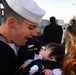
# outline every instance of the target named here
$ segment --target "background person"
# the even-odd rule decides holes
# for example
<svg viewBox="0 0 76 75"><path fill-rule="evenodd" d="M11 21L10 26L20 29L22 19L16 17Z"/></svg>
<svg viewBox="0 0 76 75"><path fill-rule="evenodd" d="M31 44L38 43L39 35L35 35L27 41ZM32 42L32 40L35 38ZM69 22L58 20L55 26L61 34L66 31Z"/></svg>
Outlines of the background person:
<svg viewBox="0 0 76 75"><path fill-rule="evenodd" d="M56 22L57 22L55 17L53 16L51 17L50 18L50 24L46 26L45 27L43 33L43 40L46 44L49 43L61 43L62 36L63 32L62 27L57 24Z"/></svg>

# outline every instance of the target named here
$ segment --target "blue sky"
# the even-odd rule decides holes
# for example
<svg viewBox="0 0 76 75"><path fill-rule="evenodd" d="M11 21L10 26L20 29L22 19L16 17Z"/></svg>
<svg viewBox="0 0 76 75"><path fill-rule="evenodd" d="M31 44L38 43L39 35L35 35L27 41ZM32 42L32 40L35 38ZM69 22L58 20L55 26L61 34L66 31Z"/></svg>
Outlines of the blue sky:
<svg viewBox="0 0 76 75"><path fill-rule="evenodd" d="M45 9L46 13L46 15L42 18L44 19L48 19L48 21L50 17L53 16L54 16L58 19L64 20L65 23L69 22L70 19L74 17L72 16L76 16L76 4L76 0L35 0L38 4L38 5L44 9ZM75 5L73 5L74 3Z"/></svg>

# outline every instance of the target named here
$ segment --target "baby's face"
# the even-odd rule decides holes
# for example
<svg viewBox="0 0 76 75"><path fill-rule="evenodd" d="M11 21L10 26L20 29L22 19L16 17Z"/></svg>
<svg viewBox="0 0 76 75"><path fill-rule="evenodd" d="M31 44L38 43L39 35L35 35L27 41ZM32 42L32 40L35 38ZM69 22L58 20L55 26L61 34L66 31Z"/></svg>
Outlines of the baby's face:
<svg viewBox="0 0 76 75"><path fill-rule="evenodd" d="M49 54L53 51L48 48L43 46L40 51L39 54L40 55L41 55L43 60L48 60L49 58Z"/></svg>

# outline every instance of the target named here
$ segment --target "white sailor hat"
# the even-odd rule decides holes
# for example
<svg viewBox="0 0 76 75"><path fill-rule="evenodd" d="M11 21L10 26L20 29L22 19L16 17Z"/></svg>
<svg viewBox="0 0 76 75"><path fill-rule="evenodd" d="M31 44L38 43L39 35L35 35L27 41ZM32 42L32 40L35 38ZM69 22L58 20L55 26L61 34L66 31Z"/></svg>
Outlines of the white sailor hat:
<svg viewBox="0 0 76 75"><path fill-rule="evenodd" d="M40 23L41 19L45 14L46 13L45 10L44 10L38 6L36 2L32 0L6 0L7 3L12 10L13 8L13 10L24 18L32 22L36 23Z"/></svg>

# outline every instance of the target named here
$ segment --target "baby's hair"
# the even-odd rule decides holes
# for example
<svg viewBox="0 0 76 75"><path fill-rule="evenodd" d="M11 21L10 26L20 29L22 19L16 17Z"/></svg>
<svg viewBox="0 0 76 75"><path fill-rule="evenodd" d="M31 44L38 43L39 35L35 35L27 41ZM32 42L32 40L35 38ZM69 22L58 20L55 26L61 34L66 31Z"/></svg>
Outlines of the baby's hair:
<svg viewBox="0 0 76 75"><path fill-rule="evenodd" d="M49 54L49 57L54 56L55 56L56 60L60 63L61 63L64 57L65 51L65 46L62 44L50 43L45 46L51 50L53 51Z"/></svg>

